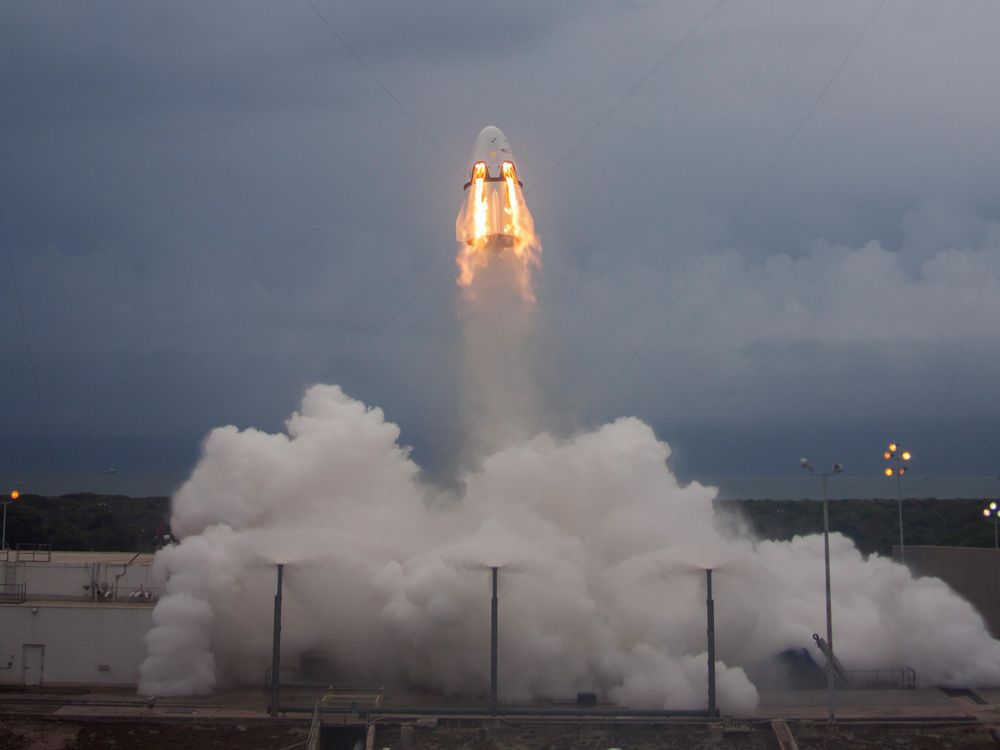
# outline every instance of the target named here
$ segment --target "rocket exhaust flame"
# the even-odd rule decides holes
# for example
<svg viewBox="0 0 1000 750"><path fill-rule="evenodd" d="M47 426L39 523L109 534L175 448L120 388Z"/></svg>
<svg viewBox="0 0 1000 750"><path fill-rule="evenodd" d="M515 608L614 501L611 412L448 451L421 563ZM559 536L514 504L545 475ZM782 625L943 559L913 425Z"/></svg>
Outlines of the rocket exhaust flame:
<svg viewBox="0 0 1000 750"><path fill-rule="evenodd" d="M514 259L519 290L525 299L534 300L531 275L533 267L539 265L541 246L534 230L533 221L524 199L522 186L507 138L497 127L489 126L480 133L476 140L471 161L470 180L465 186L466 196L456 221L456 235L459 246L457 261L459 268L458 284L470 288L478 274L497 257L509 256Z"/></svg>

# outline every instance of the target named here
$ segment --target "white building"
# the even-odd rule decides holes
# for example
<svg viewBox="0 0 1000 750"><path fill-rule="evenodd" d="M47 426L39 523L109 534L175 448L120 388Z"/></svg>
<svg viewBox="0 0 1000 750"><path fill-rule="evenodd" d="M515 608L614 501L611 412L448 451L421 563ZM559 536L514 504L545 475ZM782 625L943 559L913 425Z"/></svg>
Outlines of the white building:
<svg viewBox="0 0 1000 750"><path fill-rule="evenodd" d="M158 591L152 584L152 554L92 552L57 552L23 549L0 551L0 566L4 575L0 590L0 685L77 685L130 686L137 684L139 665L146 655L142 638L151 627L151 613Z"/></svg>

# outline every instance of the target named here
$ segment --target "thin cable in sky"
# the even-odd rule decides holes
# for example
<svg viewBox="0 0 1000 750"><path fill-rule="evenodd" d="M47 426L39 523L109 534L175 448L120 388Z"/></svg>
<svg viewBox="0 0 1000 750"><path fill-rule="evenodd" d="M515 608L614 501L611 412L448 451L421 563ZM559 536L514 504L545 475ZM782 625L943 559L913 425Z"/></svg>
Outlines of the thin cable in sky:
<svg viewBox="0 0 1000 750"><path fill-rule="evenodd" d="M324 25L339 41L398 108L434 147L443 158L460 174L461 170L453 160L408 109L400 101L367 64L317 7L312 0L304 0ZM401 306L394 311L388 318L335 365L328 377L332 377L366 347L444 275L446 269L443 268Z"/></svg>
<svg viewBox="0 0 1000 750"><path fill-rule="evenodd" d="M532 189L535 189L551 174L581 145L595 132L655 73L678 51L699 28L727 1L719 0L652 68L643 76L575 143L533 184Z"/></svg>
<svg viewBox="0 0 1000 750"><path fill-rule="evenodd" d="M946 407L951 397L957 379L957 375L967 347L978 313L984 293L986 285L989 280L997 248L995 243L989 256L986 268L981 281L973 308L958 352L954 359L954 362L947 386L936 417L931 429L921 460L923 466L928 467L932 448L943 418Z"/></svg>
<svg viewBox="0 0 1000 750"><path fill-rule="evenodd" d="M330 378L349 362L373 340L378 336L396 319L415 302L444 275L446 269L442 268L439 272L434 275L428 282L421 287L419 291L398 308L374 331L370 334L342 359L337 364L329 374Z"/></svg>
<svg viewBox="0 0 1000 750"><path fill-rule="evenodd" d="M0 245L2 245L8 260L10 285L17 312L24 343L29 375L32 380L37 409L42 430L50 471L54 473L55 467L54 454L48 425L45 413L39 379L28 329L26 322L13 253L9 245L6 219L2 208L0 208Z"/></svg>
<svg viewBox="0 0 1000 750"><path fill-rule="evenodd" d="M448 162L458 173L462 171L452 159L416 118L400 101L385 84L365 62L323 14L312 0L304 0L330 32L337 38L344 47L395 104L398 108Z"/></svg>
<svg viewBox="0 0 1000 750"><path fill-rule="evenodd" d="M627 340L612 324L597 311L563 275L557 272L555 276L566 285L577 299L613 336L628 348ZM641 355L636 355L639 361L660 383L671 395L697 417L701 416L700 412L690 400L678 391ZM746 454L748 450L738 448L733 443L723 432L717 432L715 436L735 454Z"/></svg>
<svg viewBox="0 0 1000 750"><path fill-rule="evenodd" d="M621 376L636 359L642 350L676 307L678 303L705 267L709 259L717 252L732 229L744 214L764 184L773 172L832 86L887 2L882 0L873 13L827 82L785 142L772 162L755 185L738 211L729 222L723 232L707 252L703 254L698 265L675 296L664 312L640 342L606 388L605 393L616 383Z"/></svg>

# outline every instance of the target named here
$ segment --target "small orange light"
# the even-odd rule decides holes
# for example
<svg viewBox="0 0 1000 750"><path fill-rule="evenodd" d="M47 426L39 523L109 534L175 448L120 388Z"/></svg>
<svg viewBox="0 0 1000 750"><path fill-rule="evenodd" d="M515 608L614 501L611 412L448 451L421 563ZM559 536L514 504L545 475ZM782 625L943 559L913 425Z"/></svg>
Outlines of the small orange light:
<svg viewBox="0 0 1000 750"><path fill-rule="evenodd" d="M985 517L989 517L991 515L991 511L989 508L985 508L982 512Z"/></svg>
<svg viewBox="0 0 1000 750"><path fill-rule="evenodd" d="M908 451L904 451L902 454L902 459L905 461L909 461L911 458L912 454Z"/></svg>
<svg viewBox="0 0 1000 750"><path fill-rule="evenodd" d="M905 467L900 467L898 471L899 475L903 475L907 472L907 468Z"/></svg>
<svg viewBox="0 0 1000 750"><path fill-rule="evenodd" d="M17 500L20 496L20 492L17 490L13 490L10 494L11 501L12 500Z"/></svg>
<svg viewBox="0 0 1000 750"><path fill-rule="evenodd" d="M885 452L884 454L884 458L885 460L889 460L891 458L892 454L888 452Z"/></svg>
<svg viewBox="0 0 1000 750"><path fill-rule="evenodd" d="M885 474L888 478L889 477L893 476L893 469L889 467L888 466L885 470Z"/></svg>
<svg viewBox="0 0 1000 750"><path fill-rule="evenodd" d="M890 452L895 452L897 449L897 444L893 442L894 443L890 443L888 447Z"/></svg>

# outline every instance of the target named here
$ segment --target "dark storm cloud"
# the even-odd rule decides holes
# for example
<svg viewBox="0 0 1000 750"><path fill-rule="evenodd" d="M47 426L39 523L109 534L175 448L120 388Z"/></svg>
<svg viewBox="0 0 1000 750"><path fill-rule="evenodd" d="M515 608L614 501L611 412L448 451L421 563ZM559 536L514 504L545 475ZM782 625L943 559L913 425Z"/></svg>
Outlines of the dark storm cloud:
<svg viewBox="0 0 1000 750"><path fill-rule="evenodd" d="M516 54L530 54L561 28L572 24L581 16L602 8L603 4L589 0L571 3L534 2L530 0L513 0L509 2L476 4L453 0L434 0L418 3L403 3L381 0L344 7L321 0L314 0L324 17L335 26L343 24L351 31L352 44L381 59L403 58L466 62L472 59L491 60Z"/></svg>
<svg viewBox="0 0 1000 750"><path fill-rule="evenodd" d="M991 96L1000 14L991 3L887 5L740 218L729 226L828 82L877 6L872 0L822 5L724 4L598 131L579 141L712 7L704 2L603 4L331 3L315 0L322 13L461 170L475 132L492 121L511 136L545 248L537 320L550 357L540 365L553 422L565 429L631 412L650 420L695 469L714 467L711 445L754 446L726 457L731 471L781 470L794 442L832 451L850 441L849 461L871 470L869 443L893 428L953 459L938 468L993 472L997 445L980 438L998 416L998 261L985 273L1000 239L999 100ZM335 380L400 423L422 462L447 466L456 447L453 225L462 178L304 3L13 3L0 9L0 151L5 175L0 194L47 422L57 437L182 436L191 443L220 421L277 429L309 382ZM0 300L5 436L41 432L18 314L8 283ZM381 332L388 317L426 286L426 290ZM644 358L619 371L641 341ZM536 180L576 146L541 185Z"/></svg>

